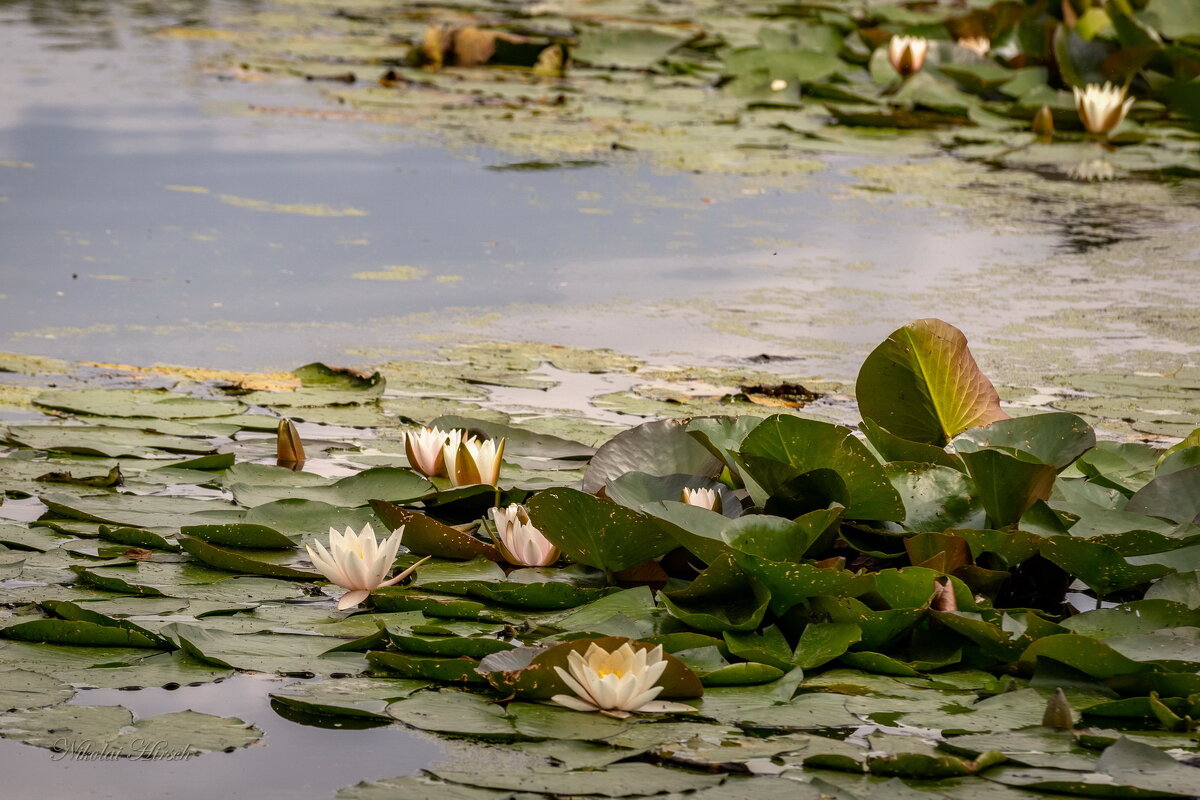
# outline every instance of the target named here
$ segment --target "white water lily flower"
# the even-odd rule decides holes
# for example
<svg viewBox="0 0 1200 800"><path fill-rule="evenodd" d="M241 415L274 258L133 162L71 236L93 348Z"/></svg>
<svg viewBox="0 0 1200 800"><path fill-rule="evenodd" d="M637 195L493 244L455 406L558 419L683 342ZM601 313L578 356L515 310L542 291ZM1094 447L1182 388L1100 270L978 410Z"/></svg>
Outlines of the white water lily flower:
<svg viewBox="0 0 1200 800"><path fill-rule="evenodd" d="M1134 102L1134 97L1126 98L1126 89L1107 82L1102 86L1095 84L1088 84L1084 90L1073 87L1078 115L1085 128L1092 134L1106 134L1118 126L1125 117Z"/></svg>
<svg viewBox="0 0 1200 800"><path fill-rule="evenodd" d="M456 445L449 441L444 448L444 461L446 473L454 486L464 486L480 484L496 485L498 481L506 439L501 438L498 443L491 439L480 440L472 437L462 441Z"/></svg>
<svg viewBox="0 0 1200 800"><path fill-rule="evenodd" d="M898 36L893 36L888 45L888 59L892 66L901 76L908 77L920 71L925 61L929 44L928 40L922 37Z"/></svg>
<svg viewBox="0 0 1200 800"><path fill-rule="evenodd" d="M556 695L551 698L552 702L579 711L628 712L663 712L694 711L691 707L684 704L653 700L665 688L656 684L667 666L661 645L648 649L635 649L627 642L615 651L609 652L593 642L584 653L571 652L568 657L569 672L555 666L557 674L576 696Z"/></svg>
<svg viewBox="0 0 1200 800"><path fill-rule="evenodd" d="M965 37L957 40L957 45L982 57L987 56L990 50L991 42L986 36L976 36L974 37Z"/></svg>
<svg viewBox="0 0 1200 800"><path fill-rule="evenodd" d="M721 513L723 509L720 496L715 489L707 488L694 489L690 488L683 488L681 492L681 502L690 505L706 508Z"/></svg>
<svg viewBox="0 0 1200 800"><path fill-rule="evenodd" d="M554 545L532 524L525 508L520 504L513 503L504 509L492 508L490 513L495 524L497 532L495 543L505 560L514 565L521 566L540 567L552 565L559 560L559 549Z"/></svg>
<svg viewBox="0 0 1200 800"><path fill-rule="evenodd" d="M403 532L403 526L395 531L381 544L377 542L373 529L369 523L357 534L348 526L342 534L330 527L328 551L318 540L306 545L306 549L313 564L329 581L349 590L338 602L337 610L344 610L362 603L374 589L398 583L412 573L428 556L389 580L385 578L391 570L399 549Z"/></svg>
<svg viewBox="0 0 1200 800"><path fill-rule="evenodd" d="M427 477L433 477L445 474L444 451L447 446L452 447L456 450L463 437L462 431L455 429L444 431L436 427L432 428L424 427L417 430L405 432L405 448L407 457L411 467Z"/></svg>

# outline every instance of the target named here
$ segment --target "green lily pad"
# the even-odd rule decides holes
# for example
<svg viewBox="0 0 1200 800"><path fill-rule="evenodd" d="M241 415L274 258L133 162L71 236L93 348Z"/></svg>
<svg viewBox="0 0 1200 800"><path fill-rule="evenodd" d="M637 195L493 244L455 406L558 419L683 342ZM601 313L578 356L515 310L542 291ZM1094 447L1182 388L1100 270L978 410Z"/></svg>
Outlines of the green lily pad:
<svg viewBox="0 0 1200 800"><path fill-rule="evenodd" d="M386 713L389 703L408 697L430 684L424 682L399 679L367 678L348 678L332 680L291 684L270 694L273 702L311 715L341 717L358 717L370 719L387 720L392 718Z"/></svg>
<svg viewBox="0 0 1200 800"><path fill-rule="evenodd" d="M295 487L291 486L269 486L235 483L229 487L236 501L243 506L254 507L282 500L305 500L348 508L364 507L373 499L397 502L407 502L419 499L433 490L433 486L427 479L407 469L383 467L377 467L341 479L326 486Z"/></svg>
<svg viewBox="0 0 1200 800"><path fill-rule="evenodd" d="M9 712L20 709L29 709L55 705L71 698L75 692L69 685L51 676L26 670L9 668L0 670L0 709Z"/></svg>
<svg viewBox="0 0 1200 800"><path fill-rule="evenodd" d="M471 560L479 555L494 561L502 561L501 556L495 546L464 532L444 524L423 513L380 500L372 500L370 504L376 515L384 522L388 529L394 530L404 526L403 545L412 552L444 558Z"/></svg>
<svg viewBox="0 0 1200 800"><path fill-rule="evenodd" d="M904 439L940 447L962 431L1005 418L995 388L979 369L967 346L966 338L958 329L940 320L928 319L912 323L894 332L868 356L860 369L856 391L862 416Z"/></svg>
<svg viewBox="0 0 1200 800"><path fill-rule="evenodd" d="M180 760L210 752L246 747L262 738L262 731L236 718L220 717L189 711L174 712L135 720L133 714L122 706L87 706L64 705L13 713L0 717L0 736L36 746L73 754L135 759L172 757Z"/></svg>
<svg viewBox="0 0 1200 800"><path fill-rule="evenodd" d="M237 550L214 545L197 538L181 535L178 540L185 551L201 562L215 568L241 574L304 580L316 580L324 577L316 571L297 569L280 562L279 551L271 550L258 551L250 550ZM289 552L287 559L293 557Z"/></svg>
<svg viewBox="0 0 1200 800"><path fill-rule="evenodd" d="M646 515L574 489L554 488L536 494L526 505L532 523L572 561L612 572L630 568L652 558L663 555L674 546L674 542Z"/></svg>
<svg viewBox="0 0 1200 800"><path fill-rule="evenodd" d="M161 419L181 419L215 417L244 413L246 406L237 400L218 400L181 395L160 389L104 389L57 390L45 392L34 398L34 403L42 407L86 415L108 417L149 417Z"/></svg>
<svg viewBox="0 0 1200 800"><path fill-rule="evenodd" d="M451 690L420 692L406 699L391 703L386 710L390 716L412 727L452 735L467 736L489 740L508 741L518 738L512 722L501 707L493 704L482 696Z"/></svg>

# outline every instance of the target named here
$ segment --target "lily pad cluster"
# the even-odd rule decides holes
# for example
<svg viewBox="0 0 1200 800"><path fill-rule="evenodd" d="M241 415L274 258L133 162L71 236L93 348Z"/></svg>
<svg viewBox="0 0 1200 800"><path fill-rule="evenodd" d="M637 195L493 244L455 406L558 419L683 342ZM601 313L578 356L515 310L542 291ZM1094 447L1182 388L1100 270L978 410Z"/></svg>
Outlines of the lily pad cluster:
<svg viewBox="0 0 1200 800"><path fill-rule="evenodd" d="M664 167L711 172L793 174L821 167L811 156L833 153L914 155L951 150L963 157L1093 180L1124 173L1195 175L1200 111L1200 23L1190 0L1090 0L952 3L714 3L701 0L664 4L609 0L587 2L426 4L396 7L354 0L293 0L221 19L217 28L171 27L163 35L226 40L232 44L224 65L228 78L251 80L282 74L318 82L353 111L327 114L399 122L529 155L511 168L575 167L607 158L615 151L638 151ZM1136 98L1123 125L1109 134L1107 151L1089 140L1071 90L1105 82ZM919 64L896 71L886 52L893 37L914 37L928 44ZM262 103L253 108L263 114L315 113Z"/></svg>
<svg viewBox="0 0 1200 800"><path fill-rule="evenodd" d="M924 319L897 330L867 357L857 378L858 430L792 409L766 416L716 416L648 421L594 446L497 422L456 416L422 422L506 442L498 484L460 485L415 471L394 433L279 426L279 417L307 408L370 407L385 398L386 380L315 365L297 371L298 386L280 392L231 388L201 396L156 389L49 389L34 401L54 417L7 426L1 468L7 521L0 530L0 736L54 749L77 734L133 759L137 732L177 743L185 730L196 754L252 744L260 734L242 721L189 713L134 720L125 710L67 704L78 688L166 686L214 681L242 671L321 679L278 686L272 706L290 721L333 728L401 725L502 749L525 766L497 773L466 757L412 776L346 787L339 797L508 797L518 793L618 796L761 797L1027 796L1192 797L1200 785L1196 723L1200 713L1200 431L1167 448L1103 441L1074 413L1053 412L1010 418L957 328ZM365 610L343 613L303 548L326 530L404 530L395 573L421 562L405 582L371 592ZM661 714L610 714L551 701L572 691L562 677L583 652L660 649ZM561 557L550 567L513 566L487 532L491 509L518 502Z"/></svg>

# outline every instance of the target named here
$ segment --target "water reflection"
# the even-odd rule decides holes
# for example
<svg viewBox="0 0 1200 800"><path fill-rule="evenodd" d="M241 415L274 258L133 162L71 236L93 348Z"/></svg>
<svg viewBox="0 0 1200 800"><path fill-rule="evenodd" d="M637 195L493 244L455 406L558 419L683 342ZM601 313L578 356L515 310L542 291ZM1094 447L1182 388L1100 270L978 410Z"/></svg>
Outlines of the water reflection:
<svg viewBox="0 0 1200 800"><path fill-rule="evenodd" d="M0 740L0 774L4 774L4 797L46 800L96 800L115 797L171 798L175 800L211 800L215 797L243 798L252 796L258 800L331 797L339 788L362 781L411 774L443 757L445 750L437 740L398 726L367 729L352 725L319 727L286 719L273 711L267 694L280 688L284 681L241 675L221 682L168 690L155 688L134 691L84 690L70 702L76 705L124 705L137 719L188 709L208 714L236 717L261 729L264 735L258 743L231 753L210 753L182 760L84 760L8 740Z"/></svg>

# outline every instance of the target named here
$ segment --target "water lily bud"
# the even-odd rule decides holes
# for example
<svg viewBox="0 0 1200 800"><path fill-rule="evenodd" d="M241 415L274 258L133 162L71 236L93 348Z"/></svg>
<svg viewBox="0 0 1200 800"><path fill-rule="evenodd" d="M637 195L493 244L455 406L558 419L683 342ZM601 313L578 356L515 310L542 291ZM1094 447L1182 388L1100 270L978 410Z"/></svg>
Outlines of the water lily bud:
<svg viewBox="0 0 1200 800"><path fill-rule="evenodd" d="M692 489L684 487L681 492L681 502L709 509L719 513L723 513L722 501L716 490L709 488Z"/></svg>
<svg viewBox="0 0 1200 800"><path fill-rule="evenodd" d="M314 541L305 546L313 566L332 583L349 590L339 601L337 609L344 610L360 604L371 592L380 587L394 585L410 575L428 556L390 579L385 578L391 570L400 546L404 526L394 531L381 545L377 540L370 524L366 524L360 533L356 533L348 526L342 534L330 527L328 550L320 542Z"/></svg>
<svg viewBox="0 0 1200 800"><path fill-rule="evenodd" d="M990 40L984 36L976 36L974 37L965 37L957 40L957 45L982 57L986 56L990 50Z"/></svg>
<svg viewBox="0 0 1200 800"><path fill-rule="evenodd" d="M498 483L506 439L501 438L498 445L493 439L481 440L471 437L458 443L448 442L443 449L445 471L454 486L464 486L481 484L494 485Z"/></svg>
<svg viewBox="0 0 1200 800"><path fill-rule="evenodd" d="M444 452L446 448L451 447L456 451L463 435L460 430L443 431L437 427L431 428L424 427L417 430L405 432L405 450L410 466L416 471L428 477L445 476Z"/></svg>
<svg viewBox="0 0 1200 800"><path fill-rule="evenodd" d="M771 81L770 86L771 91L777 92L785 90L788 86L787 81L782 79L775 79Z"/></svg>
<svg viewBox="0 0 1200 800"><path fill-rule="evenodd" d="M908 77L920 71L925 61L929 45L928 40L922 37L898 36L893 36L889 42L887 54L892 67L903 77Z"/></svg>
<svg viewBox="0 0 1200 800"><path fill-rule="evenodd" d="M693 708L683 704L654 700L664 687L656 685L669 663L663 657L662 645L658 645L652 649L635 649L627 642L611 653L592 642L585 653L571 652L568 656L568 671L556 666L555 670L559 677L575 695L554 695L550 701L577 711L601 711L613 716L627 716L631 712L691 712Z"/></svg>
<svg viewBox="0 0 1200 800"><path fill-rule="evenodd" d="M549 541L531 522L526 510L522 505L513 503L504 509L494 508L489 510L496 527L495 545L507 562L516 566L542 567L551 565L558 561L560 553L558 548Z"/></svg>
<svg viewBox="0 0 1200 800"><path fill-rule="evenodd" d="M304 448L296 427L289 419L281 419L278 424L277 435L277 465L297 468L302 465L306 459Z"/></svg>
<svg viewBox="0 0 1200 800"><path fill-rule="evenodd" d="M1031 126L1032 131L1041 138L1046 139L1051 139L1054 135L1054 126L1053 115L1049 105L1044 105L1039 108L1034 117Z"/></svg>
<svg viewBox="0 0 1200 800"><path fill-rule="evenodd" d="M1054 696L1047 703L1042 722L1043 727L1074 730L1074 715L1062 689L1057 688Z"/></svg>
<svg viewBox="0 0 1200 800"><path fill-rule="evenodd" d="M1125 88L1115 86L1107 82L1102 86L1095 84L1088 84L1084 90L1073 87L1078 115L1086 130L1095 135L1106 135L1118 126L1123 120L1134 102L1134 97L1127 98Z"/></svg>
<svg viewBox="0 0 1200 800"><path fill-rule="evenodd" d="M952 582L947 577L939 577L934 579L934 593L930 603L930 608L937 611L957 611L957 602Z"/></svg>

